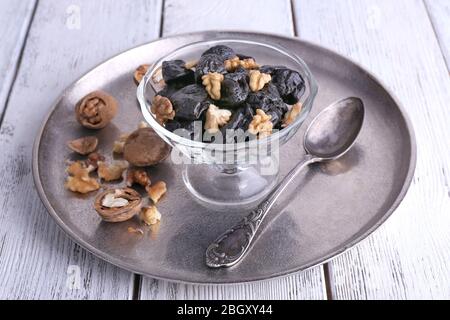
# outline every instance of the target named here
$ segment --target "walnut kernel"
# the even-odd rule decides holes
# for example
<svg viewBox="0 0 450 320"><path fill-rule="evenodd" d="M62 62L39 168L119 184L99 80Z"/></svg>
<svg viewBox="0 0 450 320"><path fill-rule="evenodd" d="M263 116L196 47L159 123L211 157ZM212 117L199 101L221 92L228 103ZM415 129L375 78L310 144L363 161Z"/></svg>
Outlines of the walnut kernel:
<svg viewBox="0 0 450 320"><path fill-rule="evenodd" d="M224 65L225 69L229 72L233 72L240 67L242 67L246 69L255 69L259 68L259 66L253 58L246 58L241 60L238 56L234 57L235 58L225 60Z"/></svg>
<svg viewBox="0 0 450 320"><path fill-rule="evenodd" d="M134 74L134 78L137 84L139 84L142 80L144 76L147 72L150 66L149 64L142 64L144 65L140 65L135 71Z"/></svg>
<svg viewBox="0 0 450 320"><path fill-rule="evenodd" d="M249 79L249 84L251 91L255 92L261 90L265 85L266 84L271 81L271 77L269 74L263 73L257 70L251 70L249 73L250 81Z"/></svg>
<svg viewBox="0 0 450 320"><path fill-rule="evenodd" d="M128 168L128 163L125 161L117 161L113 164L109 165L104 162L100 161L99 163L98 161L98 177L106 181L111 181L121 179L122 177L123 172Z"/></svg>
<svg viewBox="0 0 450 320"><path fill-rule="evenodd" d="M206 90L211 98L215 100L220 100L221 96L221 84L224 79L224 75L216 72L209 72L209 73L203 76L202 77L202 83L206 88Z"/></svg>
<svg viewBox="0 0 450 320"><path fill-rule="evenodd" d="M89 169L89 167L92 167L95 171L98 167L98 162L103 161L105 161L105 157L98 153L98 152L94 152L89 154L86 161L85 162Z"/></svg>
<svg viewBox="0 0 450 320"><path fill-rule="evenodd" d="M298 102L292 106L290 110L286 113L283 120L282 127L286 127L294 122L297 117L300 113L302 108L302 104L299 102Z"/></svg>
<svg viewBox="0 0 450 320"><path fill-rule="evenodd" d="M213 134L219 131L219 127L224 125L229 121L232 114L230 110L223 109L219 109L216 105L210 104L206 114L205 128L208 132Z"/></svg>
<svg viewBox="0 0 450 320"><path fill-rule="evenodd" d="M186 62L184 67L186 68L184 69L191 69L196 67L198 63L198 60L192 60L194 61L190 61Z"/></svg>
<svg viewBox="0 0 450 320"><path fill-rule="evenodd" d="M269 136L272 132L273 127L273 123L269 120L271 120L271 115L266 115L264 111L260 109L256 109L256 114L253 118L253 119L249 125L249 129L248 130L251 134L258 135L259 139Z"/></svg>
<svg viewBox="0 0 450 320"><path fill-rule="evenodd" d="M140 215L140 219L147 225L153 225L157 223L161 220L161 215L159 211L157 210L156 206L151 206L149 207L145 207L141 209Z"/></svg>
<svg viewBox="0 0 450 320"><path fill-rule="evenodd" d="M96 179L89 177L90 168L85 165L82 161L78 161L71 164L66 170L69 175L64 186L71 191L80 193L85 194L99 189L100 186Z"/></svg>
<svg viewBox="0 0 450 320"><path fill-rule="evenodd" d="M167 191L166 183L162 181L159 181L154 184L146 188L149 196L155 205Z"/></svg>
<svg viewBox="0 0 450 320"><path fill-rule="evenodd" d="M122 154L123 152L125 143L129 135L130 134L124 134L120 135L118 140L114 141L113 148L113 152L118 154Z"/></svg>
<svg viewBox="0 0 450 320"><path fill-rule="evenodd" d="M168 120L172 120L175 116L175 112L172 105L171 101L166 97L161 96L159 95L154 96L151 106L151 111L155 116L156 120L161 124L165 123Z"/></svg>
<svg viewBox="0 0 450 320"><path fill-rule="evenodd" d="M151 183L150 177L149 177L147 173L144 169L130 168L127 173L126 184L129 188L130 187L135 183L141 185L142 187L146 187L150 185Z"/></svg>

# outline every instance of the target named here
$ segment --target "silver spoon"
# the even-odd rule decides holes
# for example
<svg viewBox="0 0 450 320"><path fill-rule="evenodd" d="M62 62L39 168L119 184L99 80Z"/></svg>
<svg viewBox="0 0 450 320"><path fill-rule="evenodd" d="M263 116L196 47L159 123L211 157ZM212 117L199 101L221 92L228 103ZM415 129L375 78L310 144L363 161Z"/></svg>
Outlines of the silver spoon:
<svg viewBox="0 0 450 320"><path fill-rule="evenodd" d="M351 97L334 103L319 113L309 126L304 137L304 148L307 154L305 158L294 167L260 205L255 209L239 223L217 238L206 250L206 265L213 268L229 267L238 263L246 254L263 220L281 194L302 169L313 163L337 159L346 153L353 145L363 124L364 110L363 102L359 98Z"/></svg>

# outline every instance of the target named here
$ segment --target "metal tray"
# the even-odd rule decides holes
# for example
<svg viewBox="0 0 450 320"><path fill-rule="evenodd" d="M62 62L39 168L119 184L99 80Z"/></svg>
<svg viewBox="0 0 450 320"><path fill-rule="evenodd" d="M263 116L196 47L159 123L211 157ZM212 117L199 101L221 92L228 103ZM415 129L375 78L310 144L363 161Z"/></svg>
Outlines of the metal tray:
<svg viewBox="0 0 450 320"><path fill-rule="evenodd" d="M371 233L386 220L399 204L408 189L415 168L416 148L411 123L395 98L372 74L342 56L316 45L295 39L265 34L233 32L202 32L161 39L125 52L101 64L72 85L57 100L36 139L33 161L33 172L37 189L46 207L59 226L79 244L96 255L118 266L150 277L190 283L236 283L266 279L300 271L324 262L348 249ZM261 40L275 43L295 52L309 65L319 84L319 93L309 118L297 134L281 150L281 171L283 175L303 157L302 142L303 131L314 116L332 101L348 96L358 96L364 101L366 109L365 122L355 147L341 160L311 167L298 177L275 207L272 222L263 226L264 231L243 262L233 268L215 270L207 268L204 262L205 249L218 235L241 219L246 212L212 212L198 205L191 197L183 185L180 166L170 164L170 160L150 170L153 182L162 178L168 185L168 194L158 207L164 217L158 228L146 229L143 236L127 233L128 226L139 226L138 219L116 224L102 222L93 209L94 194L80 196L64 190L65 172L65 160L74 157L64 145L67 141L93 132L79 126L74 117L74 106L79 99L90 91L101 89L113 94L120 102L120 113L108 127L96 133L100 139L99 150L111 160L112 143L120 133L134 130L142 118L136 98L136 86L133 80L133 71L138 65L151 62L180 46L197 41L217 38L231 38Z"/></svg>

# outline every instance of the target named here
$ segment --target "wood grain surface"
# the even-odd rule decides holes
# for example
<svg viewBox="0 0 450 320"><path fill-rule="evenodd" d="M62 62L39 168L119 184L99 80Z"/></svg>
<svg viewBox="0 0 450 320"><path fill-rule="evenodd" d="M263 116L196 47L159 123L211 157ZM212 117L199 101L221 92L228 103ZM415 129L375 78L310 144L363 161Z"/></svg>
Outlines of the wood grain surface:
<svg viewBox="0 0 450 320"><path fill-rule="evenodd" d="M335 259L329 264L332 298L343 299L450 298L450 195L449 191L450 171L450 140L448 102L450 98L450 82L446 66L425 7L422 1L401 0L397 1L383 0L360 1L356 0L307 1L301 0L295 2L296 23L299 30L300 37L320 44L335 50L362 64L381 78L400 100L412 120L415 130L418 148L417 166L414 181L405 199L390 219L368 239L345 254Z"/></svg>
<svg viewBox="0 0 450 320"><path fill-rule="evenodd" d="M234 0L230 1L209 1L203 0L185 1L165 0L162 36L176 33L216 29L232 29L278 33L290 36L294 35L292 19L291 5L289 1L261 1L257 0L245 1ZM198 286L170 283L143 278L140 293L141 299L282 299L326 299L326 293L322 267L317 267L307 272L273 280L257 283L238 285L204 285Z"/></svg>
<svg viewBox="0 0 450 320"><path fill-rule="evenodd" d="M447 63L447 67L450 71L450 1L446 0L424 0L432 23L442 51Z"/></svg>
<svg viewBox="0 0 450 320"><path fill-rule="evenodd" d="M0 2L0 37L1 41L0 60L0 114L2 114L8 97L15 78L24 43L28 34L29 27L32 15L36 5L36 0L17 1L13 0L4 0Z"/></svg>
<svg viewBox="0 0 450 320"><path fill-rule="evenodd" d="M2 154L0 161L0 298L7 299L343 299L375 299L450 298L450 152L450 113L447 106L450 96L449 62L450 58L450 13L448 0L334 0L320 1L310 0L220 1L134 0L132 6L128 0L26 0L22 1L0 0L0 114L7 108L1 120L0 143ZM386 83L403 104L414 125L418 148L417 167L413 183L405 199L390 219L368 239L323 267L317 267L302 273L268 281L238 285L184 285L140 277L101 261L74 243L58 229L41 203L33 185L31 170L31 150L35 135L52 103L65 87L102 61L126 49L163 35L217 29L267 32L299 37L328 47L361 63Z"/></svg>
<svg viewBox="0 0 450 320"><path fill-rule="evenodd" d="M81 0L48 0L40 1L33 19L17 78L1 128L0 139L3 155L0 159L0 242L0 298L41 299L75 298L80 299L128 299L133 295L134 275L96 258L78 246L59 230L42 205L34 188L31 171L31 149L36 133L52 103L65 87L103 60L119 52L157 37L159 33L161 1L137 0L130 6L128 1L106 0L97 1Z"/></svg>

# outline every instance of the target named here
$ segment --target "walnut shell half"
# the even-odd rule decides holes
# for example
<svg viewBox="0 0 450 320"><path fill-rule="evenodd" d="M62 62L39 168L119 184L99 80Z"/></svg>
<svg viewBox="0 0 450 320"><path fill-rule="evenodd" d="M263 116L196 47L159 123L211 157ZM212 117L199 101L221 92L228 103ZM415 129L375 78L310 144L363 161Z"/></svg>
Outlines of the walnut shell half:
<svg viewBox="0 0 450 320"><path fill-rule="evenodd" d="M153 129L146 127L148 128L140 128L129 135L124 146L124 158L131 164L139 167L155 165L167 158L171 151L171 147L162 139L161 139Z"/></svg>
<svg viewBox="0 0 450 320"><path fill-rule="evenodd" d="M81 155L87 155L93 152L94 152L97 147L98 143L98 139L96 137L92 136L87 136L85 137L79 138L68 142L67 144L70 149L75 152Z"/></svg>
<svg viewBox="0 0 450 320"><path fill-rule="evenodd" d="M125 188L121 189L110 189L105 191L97 196L94 203L94 208L104 221L111 222L120 222L128 220L140 212L142 205L142 199L139 193L133 189L129 188ZM107 195L110 200L112 195L116 201L111 204L105 204L105 199Z"/></svg>
<svg viewBox="0 0 450 320"><path fill-rule="evenodd" d="M102 91L94 91L86 96L77 103L75 110L78 122L83 126L90 129L99 129L103 128L114 118L118 111L118 103L116 99L110 95Z"/></svg>

